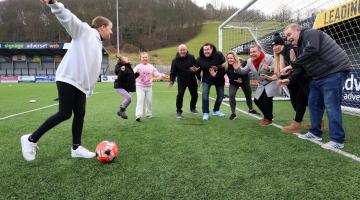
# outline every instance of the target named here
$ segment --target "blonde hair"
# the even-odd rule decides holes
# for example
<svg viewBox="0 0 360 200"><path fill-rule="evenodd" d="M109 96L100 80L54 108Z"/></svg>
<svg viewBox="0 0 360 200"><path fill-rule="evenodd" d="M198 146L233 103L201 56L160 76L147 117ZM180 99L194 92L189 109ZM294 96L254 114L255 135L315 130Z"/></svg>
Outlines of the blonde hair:
<svg viewBox="0 0 360 200"><path fill-rule="evenodd" d="M226 54L228 55L226 56L231 55L234 57L235 61L235 63L240 63L240 61L237 55L234 51L230 51ZM228 61L226 61L225 68L227 70L229 66Z"/></svg>
<svg viewBox="0 0 360 200"><path fill-rule="evenodd" d="M126 62L130 60L126 57L122 56L118 56L117 55L118 59L117 63L120 64L125 64L128 63Z"/></svg>
<svg viewBox="0 0 360 200"><path fill-rule="evenodd" d="M104 25L104 26L108 26L113 23L107 18L102 16L98 16L96 17L92 20L91 27L95 28L96 29L97 29Z"/></svg>
<svg viewBox="0 0 360 200"><path fill-rule="evenodd" d="M149 58L149 54L146 52L140 52L139 56L140 56L141 59L141 56L147 55Z"/></svg>
<svg viewBox="0 0 360 200"><path fill-rule="evenodd" d="M274 53L274 73L277 77L278 79L280 76L280 71L287 66L285 66L285 59L281 52L279 53ZM294 49L290 49L289 55L290 57L290 61L294 61L296 59L296 55ZM282 51L283 51L285 47L284 46Z"/></svg>

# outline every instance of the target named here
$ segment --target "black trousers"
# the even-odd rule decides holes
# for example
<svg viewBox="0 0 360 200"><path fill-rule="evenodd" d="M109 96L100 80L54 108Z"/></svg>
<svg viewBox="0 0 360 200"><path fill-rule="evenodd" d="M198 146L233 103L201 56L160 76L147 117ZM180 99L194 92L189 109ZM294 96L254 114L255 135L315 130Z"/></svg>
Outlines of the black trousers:
<svg viewBox="0 0 360 200"><path fill-rule="evenodd" d="M252 100L251 96L252 92L249 82L243 82L245 83L241 83L240 86L242 89L246 99L246 103L250 111L251 110L253 109ZM232 114L233 113L235 113L236 105L236 94L239 87L238 85L234 85L230 83L229 88L229 101Z"/></svg>
<svg viewBox="0 0 360 200"><path fill-rule="evenodd" d="M308 105L308 93L305 91L309 91L300 86L298 82L297 82L290 84L287 86L289 90L290 94L290 98L292 106L296 113L295 116L295 121L300 123L301 122L302 122L304 114L305 114L307 105Z"/></svg>
<svg viewBox="0 0 360 200"><path fill-rule="evenodd" d="M54 127L60 123L68 119L72 116L72 111L74 114L72 126L72 131L73 145L81 145L81 138L84 120L85 113L86 95L78 89L70 84L58 81L56 82L58 91L59 104L59 108L58 112L47 119L30 137L33 142L37 142L46 132Z"/></svg>
<svg viewBox="0 0 360 200"><path fill-rule="evenodd" d="M261 111L263 114L265 119L271 120L272 122L273 116L273 97L268 97L265 90L264 90L262 94L259 99L254 99L254 102Z"/></svg>
<svg viewBox="0 0 360 200"><path fill-rule="evenodd" d="M196 79L192 80L178 80L178 92L176 100L176 104L177 110L175 111L182 113L183 102L183 98L185 93L186 88L188 88L189 91L191 96L190 105L190 110L192 110L196 109L196 104L198 99L198 95L197 91L198 87L197 84Z"/></svg>

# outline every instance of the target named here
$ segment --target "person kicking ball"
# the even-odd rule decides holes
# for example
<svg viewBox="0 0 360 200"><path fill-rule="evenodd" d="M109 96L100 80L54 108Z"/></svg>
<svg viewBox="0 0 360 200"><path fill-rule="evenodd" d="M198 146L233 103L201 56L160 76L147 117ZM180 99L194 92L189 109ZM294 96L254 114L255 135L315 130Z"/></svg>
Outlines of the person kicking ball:
<svg viewBox="0 0 360 200"><path fill-rule="evenodd" d="M21 138L22 154L25 160L30 161L35 160L37 147L37 143L42 136L48 131L60 123L69 119L74 112L72 127L72 139L71 158L91 158L95 157L95 153L88 150L81 145L81 139L85 113L86 97L91 96L96 82L100 73L102 58L102 40L109 39L112 33L112 22L107 18L100 16L93 18L91 26L83 22L61 4L55 0L43 0L44 4L48 5L53 13L72 38L71 45L61 62L56 72L56 82L59 100L59 111L55 114L47 119L36 131L31 134L23 135Z"/></svg>

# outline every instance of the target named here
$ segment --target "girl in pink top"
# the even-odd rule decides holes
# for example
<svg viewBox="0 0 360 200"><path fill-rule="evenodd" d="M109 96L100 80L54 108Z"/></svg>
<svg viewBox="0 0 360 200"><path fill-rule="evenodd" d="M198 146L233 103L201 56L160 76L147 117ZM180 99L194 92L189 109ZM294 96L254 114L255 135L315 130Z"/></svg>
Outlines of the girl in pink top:
<svg viewBox="0 0 360 200"><path fill-rule="evenodd" d="M156 78L162 79L165 75L161 73L159 73L155 67L153 65L149 64L149 55L145 52L144 52L140 54L140 59L141 63L137 65L134 69L134 73L139 73L139 77L136 80L137 105L136 108L136 121L140 122L140 118L142 117L143 113L143 108L144 102L146 99L146 114L147 118L151 118L152 116L152 86L153 76L158 77Z"/></svg>

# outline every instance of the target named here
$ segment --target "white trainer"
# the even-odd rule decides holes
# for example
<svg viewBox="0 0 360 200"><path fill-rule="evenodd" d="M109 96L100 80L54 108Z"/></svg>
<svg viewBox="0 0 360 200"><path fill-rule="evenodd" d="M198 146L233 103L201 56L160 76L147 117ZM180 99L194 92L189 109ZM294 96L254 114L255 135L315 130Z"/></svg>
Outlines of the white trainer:
<svg viewBox="0 0 360 200"><path fill-rule="evenodd" d="M22 154L25 160L30 161L31 161L35 160L37 147L37 143L30 142L28 139L31 134L25 134L27 135L23 135L20 140L21 140Z"/></svg>
<svg viewBox="0 0 360 200"><path fill-rule="evenodd" d="M224 117L225 115L223 112L219 111L214 111L212 114L213 116Z"/></svg>
<svg viewBox="0 0 360 200"><path fill-rule="evenodd" d="M307 134L302 134L298 135L298 138L305 139L305 140L320 141L322 140L322 138L317 136L310 132L305 133Z"/></svg>
<svg viewBox="0 0 360 200"><path fill-rule="evenodd" d="M344 148L344 144L338 143L333 141L329 141L331 142L328 142L322 145L321 147L325 149L334 150L336 151L341 149Z"/></svg>
<svg viewBox="0 0 360 200"><path fill-rule="evenodd" d="M74 158L92 158L96 156L97 155L93 152L92 152L81 146L80 146L75 150L74 151L71 147L71 157Z"/></svg>

